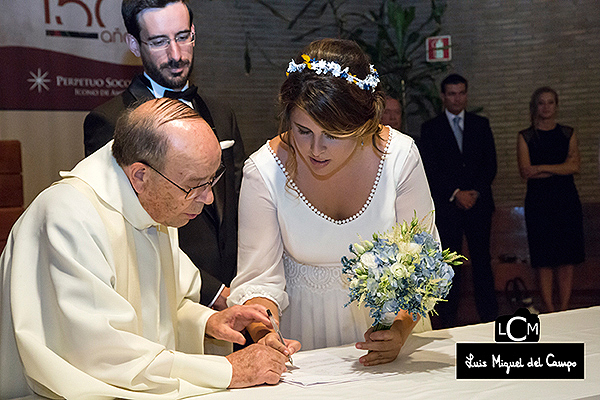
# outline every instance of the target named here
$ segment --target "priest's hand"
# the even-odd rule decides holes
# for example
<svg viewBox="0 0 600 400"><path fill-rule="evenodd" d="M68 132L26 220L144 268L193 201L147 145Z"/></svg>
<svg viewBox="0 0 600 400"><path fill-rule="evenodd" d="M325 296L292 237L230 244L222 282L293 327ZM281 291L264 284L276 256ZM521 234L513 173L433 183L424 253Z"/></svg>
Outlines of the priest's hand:
<svg viewBox="0 0 600 400"><path fill-rule="evenodd" d="M206 326L206 334L218 339L240 344L244 344L246 340L240 332L244 329L251 323L256 322L260 322L271 328L272 326L268 317L264 306L254 304L252 305L236 305L214 314L208 320Z"/></svg>
<svg viewBox="0 0 600 400"><path fill-rule="evenodd" d="M238 388L254 386L266 383L273 385L278 383L282 373L286 371L286 365L287 357L280 352L270 347L260 344L253 344L243 349L235 352L226 357L231 364L233 372L231 382L228 388Z"/></svg>

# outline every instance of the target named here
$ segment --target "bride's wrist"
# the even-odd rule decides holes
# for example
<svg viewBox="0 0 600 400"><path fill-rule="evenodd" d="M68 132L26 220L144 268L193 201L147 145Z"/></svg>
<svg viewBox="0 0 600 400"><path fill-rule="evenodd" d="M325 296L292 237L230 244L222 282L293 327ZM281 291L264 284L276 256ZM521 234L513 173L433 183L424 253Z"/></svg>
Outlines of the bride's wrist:
<svg viewBox="0 0 600 400"><path fill-rule="evenodd" d="M267 326L262 323L258 322L255 322L247 326L246 330L247 329L254 342L256 343L270 333L274 331L273 330L268 328Z"/></svg>

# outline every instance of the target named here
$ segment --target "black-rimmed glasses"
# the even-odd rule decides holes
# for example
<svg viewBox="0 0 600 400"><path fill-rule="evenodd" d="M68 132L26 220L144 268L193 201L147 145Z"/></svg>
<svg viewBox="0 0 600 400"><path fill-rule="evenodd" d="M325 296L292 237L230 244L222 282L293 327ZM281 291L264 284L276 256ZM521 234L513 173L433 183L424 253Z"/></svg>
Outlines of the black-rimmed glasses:
<svg viewBox="0 0 600 400"><path fill-rule="evenodd" d="M195 36L194 32L190 31L186 31L178 34L172 39L163 36L154 38L147 41L142 41L140 38L140 42L147 45L150 50L155 51L161 51L166 50L169 46L171 44L172 40L179 45L190 45L195 42Z"/></svg>
<svg viewBox="0 0 600 400"><path fill-rule="evenodd" d="M219 180L224 174L225 170L225 165L221 163L216 172L213 178L206 182L197 186L191 188L187 190L182 187L167 177L162 173L148 163L143 161L138 161L147 166L156 172L161 176L179 189L185 193L185 199L192 199L197 197L204 193L208 187L214 187Z"/></svg>

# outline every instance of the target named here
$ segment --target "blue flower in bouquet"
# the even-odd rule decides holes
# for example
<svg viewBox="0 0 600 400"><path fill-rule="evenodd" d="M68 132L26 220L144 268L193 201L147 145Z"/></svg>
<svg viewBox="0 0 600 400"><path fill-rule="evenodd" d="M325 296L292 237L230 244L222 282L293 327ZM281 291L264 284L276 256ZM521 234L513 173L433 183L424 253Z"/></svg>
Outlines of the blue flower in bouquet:
<svg viewBox="0 0 600 400"><path fill-rule="evenodd" d="M398 224L386 233L373 233L373 241L365 240L350 246L353 258L342 257L343 272L347 277L350 289L348 305L353 302L357 302L369 308L376 329L388 329L399 310L407 310L415 320L418 315L425 316L434 310L435 305L446 297L451 287L454 272L451 266L461 264L464 257L448 250L443 250L432 234L425 229L423 221L419 221L416 215L410 223Z"/></svg>

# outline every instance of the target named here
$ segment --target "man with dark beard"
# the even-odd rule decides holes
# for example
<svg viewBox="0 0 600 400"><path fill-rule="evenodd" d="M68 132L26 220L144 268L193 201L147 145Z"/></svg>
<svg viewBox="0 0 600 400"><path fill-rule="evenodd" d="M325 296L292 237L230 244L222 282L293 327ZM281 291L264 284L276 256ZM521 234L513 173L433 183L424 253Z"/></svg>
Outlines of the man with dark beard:
<svg viewBox="0 0 600 400"><path fill-rule="evenodd" d="M198 94L197 88L188 81L192 69L195 43L195 29L192 11L185 0L123 0L121 11L127 31L126 40L131 52L142 60L144 73L134 77L129 87L121 94L90 112L84 122L84 141L86 157L111 140L116 122L125 109L134 103L154 98L166 97L177 98L197 111L211 127L221 143L222 151L222 162L226 171L223 177L213 189L215 197L214 203L205 207L201 215L179 230L180 247L200 270L202 279L201 303L219 310L226 307L225 301L229 292L228 287L235 274L237 258L237 204L241 178L241 170L245 156L243 145L234 113L229 107L207 96Z"/></svg>

